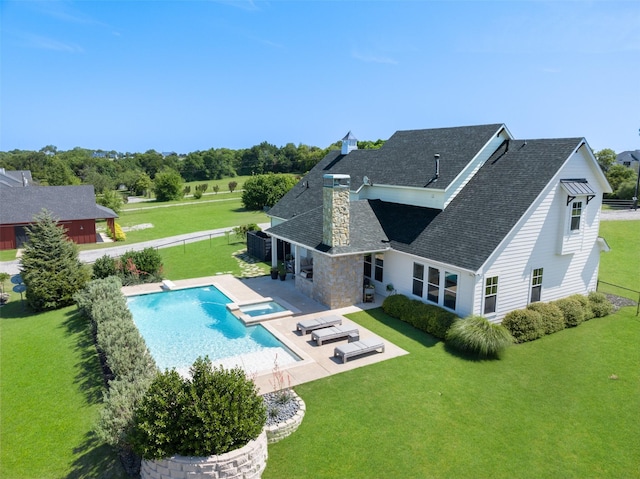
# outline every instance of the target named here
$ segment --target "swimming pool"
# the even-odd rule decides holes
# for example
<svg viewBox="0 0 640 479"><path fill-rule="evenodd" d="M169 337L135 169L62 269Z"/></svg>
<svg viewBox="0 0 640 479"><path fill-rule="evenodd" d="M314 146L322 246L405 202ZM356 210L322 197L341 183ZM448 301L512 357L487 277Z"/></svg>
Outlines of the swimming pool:
<svg viewBox="0 0 640 479"><path fill-rule="evenodd" d="M301 359L261 325L246 326L227 309L226 305L230 302L229 298L212 286L207 286L134 296L128 297L128 306L133 316L134 321L146 343L157 365L161 370L174 368L185 376L197 357L208 355L213 363L227 368L239 366L249 373L273 369L275 360L279 366L285 366Z"/></svg>

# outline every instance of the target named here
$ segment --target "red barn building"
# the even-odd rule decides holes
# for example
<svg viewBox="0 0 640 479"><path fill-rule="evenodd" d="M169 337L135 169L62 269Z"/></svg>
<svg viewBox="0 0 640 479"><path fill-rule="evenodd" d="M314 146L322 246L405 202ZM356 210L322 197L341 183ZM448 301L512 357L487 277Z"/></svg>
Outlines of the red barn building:
<svg viewBox="0 0 640 479"><path fill-rule="evenodd" d="M96 204L93 185L69 186L18 186L12 187L0 184L0 250L15 249L20 247L28 239L24 228L33 222L33 217L46 209L66 229L68 237L78 244L97 243L96 224L96 219L106 219L109 230L114 231L114 221L118 216L113 210Z"/></svg>

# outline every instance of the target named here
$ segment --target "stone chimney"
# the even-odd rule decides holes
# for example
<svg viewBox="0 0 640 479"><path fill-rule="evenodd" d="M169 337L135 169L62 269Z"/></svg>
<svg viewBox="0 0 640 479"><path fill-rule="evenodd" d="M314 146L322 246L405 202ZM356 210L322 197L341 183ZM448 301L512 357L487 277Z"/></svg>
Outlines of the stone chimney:
<svg viewBox="0 0 640 479"><path fill-rule="evenodd" d="M346 155L351 151L358 149L357 144L357 139L353 135L350 130L347 135L342 139L342 143L341 154Z"/></svg>
<svg viewBox="0 0 640 479"><path fill-rule="evenodd" d="M350 235L349 226L350 216L349 209L350 179L350 175L334 174L325 174L323 177L323 243L328 246L332 247L341 246L348 246L350 243Z"/></svg>

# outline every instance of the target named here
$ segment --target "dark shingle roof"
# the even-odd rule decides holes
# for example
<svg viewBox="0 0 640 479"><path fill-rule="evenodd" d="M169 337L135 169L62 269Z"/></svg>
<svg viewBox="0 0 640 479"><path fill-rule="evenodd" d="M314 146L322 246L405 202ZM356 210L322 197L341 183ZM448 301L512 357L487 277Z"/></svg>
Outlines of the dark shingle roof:
<svg viewBox="0 0 640 479"><path fill-rule="evenodd" d="M63 186L0 188L0 224L17 224L30 223L35 215L46 209L56 218L62 221L92 219L116 218L117 216L111 209L97 206L95 202L94 188L90 184L80 186Z"/></svg>
<svg viewBox="0 0 640 479"><path fill-rule="evenodd" d="M479 269L508 234L583 140L578 138L551 140L513 140L505 141L447 207L410 243L391 240L394 249L474 271Z"/></svg>
<svg viewBox="0 0 640 479"><path fill-rule="evenodd" d="M350 248L327 250L332 254L383 250L388 241L392 249L477 272L542 192L573 152L579 147L583 140L578 138L552 140L506 140L443 211L429 208L391 203L378 200L360 200L351 202L350 221L352 243ZM267 230L278 236L320 251L327 251L322 243L322 207L317 207L308 212ZM305 194L302 186L298 184L298 194Z"/></svg>
<svg viewBox="0 0 640 479"><path fill-rule="evenodd" d="M331 151L288 193L269 211L269 215L284 219L288 219L322 205L322 175L327 174L347 174L351 176L352 190L358 189L366 175L373 184L380 184L411 187L425 187L433 177L435 172L434 154L440 154L440 177L437 182L429 184L430 188L445 189L491 138L501 131L504 125L500 124L421 130L397 131L379 150L355 150L344 156L340 151Z"/></svg>

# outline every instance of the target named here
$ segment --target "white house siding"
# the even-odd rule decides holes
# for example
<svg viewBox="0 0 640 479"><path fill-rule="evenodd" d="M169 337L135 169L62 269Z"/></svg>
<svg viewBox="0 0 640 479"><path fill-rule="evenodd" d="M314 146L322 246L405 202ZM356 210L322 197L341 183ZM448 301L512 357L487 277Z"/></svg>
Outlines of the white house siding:
<svg viewBox="0 0 640 479"><path fill-rule="evenodd" d="M601 197L600 193L586 205L586 197L583 202L583 214L580 233L582 237L581 247L570 254L558 255L557 238L567 227L566 205L567 195L560 185L560 179L585 178L596 192L602 191L603 186L584 156L579 152L571 157L511 233L483 267L475 291L474 310L483 315L484 287L486 277L498 276L497 312L487 316L491 321L500 322L508 311L525 308L529 301L533 268L543 268L541 302L547 302L577 293L584 294L596 289L599 258L599 250L597 243Z"/></svg>
<svg viewBox="0 0 640 479"><path fill-rule="evenodd" d="M443 209L444 199L444 191L426 188L415 188L381 185L377 186L364 187L360 191L357 199L378 199L387 202L425 207L439 209Z"/></svg>
<svg viewBox="0 0 640 479"><path fill-rule="evenodd" d="M432 267L440 269L440 286L439 305L443 307L444 277L445 272L458 274L458 288L456 298L456 308L454 312L461 317L465 317L473 312L473 294L475 283L475 275L468 271L446 265L396 251L385 252L384 285L378 283L375 290L379 293L385 290L387 284L391 283L398 294L402 294L410 298L419 300L431 304L427 299L427 268ZM422 298L412 294L413 286L413 263L419 263L425 266L424 294Z"/></svg>
<svg viewBox="0 0 640 479"><path fill-rule="evenodd" d="M443 198L444 202L442 208L447 206L475 174L478 170L504 141L511 138L504 128L499 135L494 136L476 156L460 173L448 187L446 193ZM441 159L441 169L446 162L446 159Z"/></svg>

